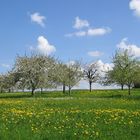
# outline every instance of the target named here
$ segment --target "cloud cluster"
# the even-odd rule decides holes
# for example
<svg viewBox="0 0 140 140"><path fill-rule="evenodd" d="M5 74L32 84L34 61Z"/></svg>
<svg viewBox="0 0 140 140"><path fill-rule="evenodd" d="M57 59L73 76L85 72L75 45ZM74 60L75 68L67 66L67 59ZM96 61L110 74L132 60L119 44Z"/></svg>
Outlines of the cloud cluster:
<svg viewBox="0 0 140 140"><path fill-rule="evenodd" d="M45 27L45 22L44 22L46 19L46 17L39 14L41 13L36 12L30 15L31 21L36 23L43 27Z"/></svg>
<svg viewBox="0 0 140 140"><path fill-rule="evenodd" d="M102 60L98 60L97 63L98 66L100 71L103 72L107 72L108 70L112 70L112 69L114 65L111 63L103 63L103 61Z"/></svg>
<svg viewBox="0 0 140 140"><path fill-rule="evenodd" d="M46 38L43 36L39 36L37 40L38 44L37 43L37 47L32 47L31 45L30 49L31 51L35 51L36 52L43 55L49 55L55 52L56 50L56 48L48 42L47 38Z"/></svg>
<svg viewBox="0 0 140 140"><path fill-rule="evenodd" d="M108 28L91 28L85 31L79 31L72 33L67 34L64 36L68 37L77 36L75 37L89 36L102 36L106 34L111 32L111 29L107 27Z"/></svg>
<svg viewBox="0 0 140 140"><path fill-rule="evenodd" d="M84 19L85 20L78 18L80 17L76 17L75 19L75 23L73 27L78 30L72 33L67 34L64 36L69 37L76 36L76 37L91 36L101 36L111 32L111 29L108 27L104 27L94 28L90 27L90 25L88 21ZM82 29L85 28L84 30Z"/></svg>
<svg viewBox="0 0 140 140"><path fill-rule="evenodd" d="M135 15L139 17L140 17L140 0L131 0L129 4L130 9L133 10Z"/></svg>
<svg viewBox="0 0 140 140"><path fill-rule="evenodd" d="M56 48L48 42L47 38L46 38L43 36L39 36L37 40L37 47L32 47L31 45L30 50L33 51L34 51L41 54L45 55L49 55L55 52L56 50ZM34 22L38 24L42 27L45 27L45 23L46 17L41 15L39 14L41 13L36 12L32 14L30 14L30 18L32 22Z"/></svg>
<svg viewBox="0 0 140 140"><path fill-rule="evenodd" d="M111 32L111 29L107 27L108 28L95 28L91 29L93 28L88 29L87 34L90 36L99 36L104 35Z"/></svg>
<svg viewBox="0 0 140 140"><path fill-rule="evenodd" d="M96 68L98 69L98 73L99 72L101 77L104 77L107 71L112 70L114 65L112 64L114 63L105 63L101 60L98 60L98 61L90 63L89 66L93 64L94 63L95 64L96 62Z"/></svg>
<svg viewBox="0 0 140 140"><path fill-rule="evenodd" d="M132 55L136 57L140 57L140 47L134 44L130 44L128 43L128 39L126 38L122 39L121 41L117 46L119 49L128 50L128 52L131 56Z"/></svg>
<svg viewBox="0 0 140 140"><path fill-rule="evenodd" d="M43 36L39 36L38 39L38 44L37 49L41 54L45 55L49 55L56 51L56 49L53 45L49 44L48 40Z"/></svg>

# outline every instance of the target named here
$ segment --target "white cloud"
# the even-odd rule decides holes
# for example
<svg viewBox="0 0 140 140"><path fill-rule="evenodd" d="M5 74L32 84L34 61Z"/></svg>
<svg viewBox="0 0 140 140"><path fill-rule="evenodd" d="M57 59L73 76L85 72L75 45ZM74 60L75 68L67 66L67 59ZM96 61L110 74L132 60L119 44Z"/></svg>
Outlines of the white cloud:
<svg viewBox="0 0 140 140"><path fill-rule="evenodd" d="M37 51L40 51L38 52L44 55L49 55L55 52L56 50L56 49L53 45L49 44L48 40L43 36L39 36L38 38L38 42Z"/></svg>
<svg viewBox="0 0 140 140"><path fill-rule="evenodd" d="M74 28L79 30L72 33L66 34L65 35L66 37L70 37L74 36L78 37L91 36L102 36L106 34L111 32L111 29L108 27L91 28L89 22L87 20L83 20L78 17L75 18L75 23L73 27ZM89 27L87 28L83 30L84 27Z"/></svg>
<svg viewBox="0 0 140 140"><path fill-rule="evenodd" d="M72 33L71 33L64 35L67 37L77 36L78 37L86 36L86 31L80 31Z"/></svg>
<svg viewBox="0 0 140 140"><path fill-rule="evenodd" d="M6 64L5 65L4 63L0 65L5 68L10 68L10 65Z"/></svg>
<svg viewBox="0 0 140 140"><path fill-rule="evenodd" d="M88 52L88 55L94 57L98 57L103 55L103 52L95 51L92 51Z"/></svg>
<svg viewBox="0 0 140 140"><path fill-rule="evenodd" d="M140 0L131 0L129 4L130 9L133 10L135 15L140 17Z"/></svg>
<svg viewBox="0 0 140 140"><path fill-rule="evenodd" d="M111 32L111 29L109 28L94 28L92 29L93 28L88 29L87 34L87 35L92 36L101 36Z"/></svg>
<svg viewBox="0 0 140 140"><path fill-rule="evenodd" d="M103 63L103 61L102 60L98 60L97 63L98 66L100 71L103 72L107 72L108 70L112 70L113 66L113 64L111 63Z"/></svg>
<svg viewBox="0 0 140 140"><path fill-rule="evenodd" d="M45 27L45 23L44 22L46 19L46 17L39 14L41 13L36 12L30 15L31 21L36 23L43 27Z"/></svg>
<svg viewBox="0 0 140 140"><path fill-rule="evenodd" d="M121 42L116 46L119 48L124 50L128 50L128 51L130 55L134 55L136 57L140 57L140 47L134 44L130 44L128 43L128 39L126 38L122 39Z"/></svg>
<svg viewBox="0 0 140 140"><path fill-rule="evenodd" d="M30 46L29 45L29 50L33 52L38 53L44 55L49 55L55 52L56 50L55 46L51 45L48 41L47 38L43 37L45 36L40 36L37 38L37 42L38 42L36 47Z"/></svg>
<svg viewBox="0 0 140 140"><path fill-rule="evenodd" d="M75 36L80 36L78 37L82 36L85 36L86 34L86 32L84 31L78 31L80 32L75 32Z"/></svg>
<svg viewBox="0 0 140 140"><path fill-rule="evenodd" d="M91 36L102 36L111 32L111 29L109 28L90 28L87 30L74 32L74 33L67 34L64 36L69 37L75 36L78 37Z"/></svg>
<svg viewBox="0 0 140 140"><path fill-rule="evenodd" d="M78 29L80 29L84 27L89 27L89 22L86 20L81 19L78 17L75 18L75 23L73 27L73 28Z"/></svg>
<svg viewBox="0 0 140 140"><path fill-rule="evenodd" d="M89 66L94 65L92 64L96 65L96 69L97 69L101 77L104 77L107 71L112 70L114 65L112 64L114 63L105 63L101 60L97 60L99 61L95 61L89 64Z"/></svg>
<svg viewBox="0 0 140 140"><path fill-rule="evenodd" d="M97 68L100 72L101 73L107 72L108 70L112 70L113 66L114 66L113 63L105 63L101 60L96 60L98 61L95 61L89 64L90 65L92 65L94 63L95 64L96 63Z"/></svg>

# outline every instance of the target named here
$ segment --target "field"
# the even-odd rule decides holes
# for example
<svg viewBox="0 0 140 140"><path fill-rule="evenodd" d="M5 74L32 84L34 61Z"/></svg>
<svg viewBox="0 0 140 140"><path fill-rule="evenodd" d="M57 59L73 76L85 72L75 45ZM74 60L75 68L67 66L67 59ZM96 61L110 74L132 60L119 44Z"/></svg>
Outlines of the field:
<svg viewBox="0 0 140 140"><path fill-rule="evenodd" d="M115 90L95 90L91 92L85 91L78 91L74 90L70 96L62 94L61 92L47 92L42 94L36 93L35 97L31 97L29 93L6 93L0 94L0 140L80 140L96 139L99 140L140 140L140 90L132 90L132 95L127 95L127 91Z"/></svg>

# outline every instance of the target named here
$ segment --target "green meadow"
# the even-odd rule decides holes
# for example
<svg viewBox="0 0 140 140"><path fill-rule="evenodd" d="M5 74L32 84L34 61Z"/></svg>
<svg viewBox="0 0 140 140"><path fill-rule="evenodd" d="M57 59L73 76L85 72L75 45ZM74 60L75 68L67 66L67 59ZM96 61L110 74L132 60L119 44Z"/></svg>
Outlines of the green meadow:
<svg viewBox="0 0 140 140"><path fill-rule="evenodd" d="M3 140L67 140L103 140L140 140L140 91L138 88L137 90L133 89L131 95L128 95L127 90L122 91L120 90L93 90L91 93L86 90L73 90L71 95L65 94L59 91L46 92L40 93L36 93L33 98L30 93L4 93L0 94L0 139Z"/></svg>

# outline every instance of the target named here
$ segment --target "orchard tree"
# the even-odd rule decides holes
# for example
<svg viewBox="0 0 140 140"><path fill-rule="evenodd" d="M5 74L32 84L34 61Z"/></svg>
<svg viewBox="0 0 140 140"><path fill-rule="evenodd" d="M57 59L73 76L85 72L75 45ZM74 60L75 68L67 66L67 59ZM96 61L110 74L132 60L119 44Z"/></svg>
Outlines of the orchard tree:
<svg viewBox="0 0 140 140"><path fill-rule="evenodd" d="M63 91L64 95L66 90L66 85L68 85L68 66L65 64L59 61L56 65L54 74L53 79L53 80L58 86L62 86Z"/></svg>
<svg viewBox="0 0 140 140"><path fill-rule="evenodd" d="M128 60L128 66L126 70L126 77L125 75L126 79L126 84L128 87L128 93L130 96L130 91L132 87L134 87L135 80L136 80L139 74L138 66L139 67L137 64L137 61L135 59L129 58L128 57L129 62Z"/></svg>
<svg viewBox="0 0 140 140"><path fill-rule="evenodd" d="M25 86L26 88L31 90L32 95L34 95L34 93L37 88L41 88L45 87L45 85L48 80L48 75L49 71L52 71L53 64L51 63L55 61L54 60L52 57L46 56L36 55L26 56L26 55L22 57L17 57L15 65L15 71L20 74L20 84L26 85Z"/></svg>
<svg viewBox="0 0 140 140"><path fill-rule="evenodd" d="M18 76L17 78L18 74L17 76L12 70L8 72L3 76L4 80L3 78L4 82L4 89L8 91L9 92L13 91L11 92L13 92L16 84L18 80Z"/></svg>
<svg viewBox="0 0 140 140"><path fill-rule="evenodd" d="M139 67L138 62L135 58L134 56L130 55L131 54L127 51L129 50L118 50L117 52L116 50L115 56L113 58L113 62L114 66L112 71L109 71L109 76L113 83L115 83L119 85L120 84L123 90L123 86L126 85L128 86L128 93L130 96L130 91L131 87L135 86L134 85L134 81L136 80L139 73L138 69Z"/></svg>
<svg viewBox="0 0 140 140"><path fill-rule="evenodd" d="M67 71L68 75L68 81L67 85L69 90L69 95L71 92L72 87L79 83L83 75L82 74L81 66L80 62L76 61L74 63L70 63L69 62Z"/></svg>
<svg viewBox="0 0 140 140"><path fill-rule="evenodd" d="M67 65L68 69L67 67L67 85L69 90L69 94L70 96L71 92L72 87L73 87L80 82L81 79L83 75L81 67L81 65L80 61L76 61L72 62L69 62Z"/></svg>
<svg viewBox="0 0 140 140"><path fill-rule="evenodd" d="M58 86L62 86L63 90L63 92L64 94L67 86L69 90L69 95L71 92L72 87L76 85L80 81L82 76L81 65L79 61L77 61L71 62L71 61L67 64L61 63L63 62L58 61L58 63L56 65L54 74L53 77L54 84L55 82Z"/></svg>
<svg viewBox="0 0 140 140"><path fill-rule="evenodd" d="M134 88L140 88L140 76L138 76L136 80L134 82Z"/></svg>
<svg viewBox="0 0 140 140"><path fill-rule="evenodd" d="M85 80L87 80L89 84L89 89L90 93L92 89L92 85L95 81L96 83L98 79L99 81L100 75L99 77L100 74L98 64L99 63L95 62L85 67L84 72L84 76Z"/></svg>
<svg viewBox="0 0 140 140"><path fill-rule="evenodd" d="M56 64L57 60L53 57L49 56L39 56L40 58L40 62L42 59L42 63L41 66L44 67L43 70L44 71L40 74L38 88L42 89L41 90L41 94L43 90L43 89L50 88L55 88L56 86L56 84L53 80L54 73L56 68Z"/></svg>
<svg viewBox="0 0 140 140"><path fill-rule="evenodd" d="M105 85L109 85L114 83L120 86L121 86L122 91L123 90L126 80L124 77L124 75L125 69L121 69L117 67L115 67L111 70L107 71L103 80L103 81Z"/></svg>
<svg viewBox="0 0 140 140"><path fill-rule="evenodd" d="M134 82L134 88L140 88L140 62L138 62L138 68L137 69L139 73L138 73L137 77Z"/></svg>
<svg viewBox="0 0 140 140"><path fill-rule="evenodd" d="M1 93L4 92L5 86L5 75L4 74L0 74L0 91Z"/></svg>

